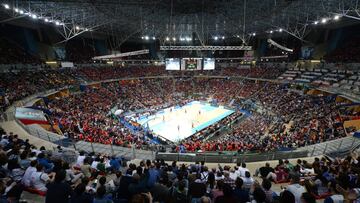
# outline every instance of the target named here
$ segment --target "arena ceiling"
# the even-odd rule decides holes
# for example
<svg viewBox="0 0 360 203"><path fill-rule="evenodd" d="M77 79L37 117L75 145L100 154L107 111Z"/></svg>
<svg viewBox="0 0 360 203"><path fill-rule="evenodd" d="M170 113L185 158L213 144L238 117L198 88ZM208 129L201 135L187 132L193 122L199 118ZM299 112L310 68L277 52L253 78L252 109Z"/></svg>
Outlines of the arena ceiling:
<svg viewBox="0 0 360 203"><path fill-rule="evenodd" d="M246 41L250 38L257 35L284 34L291 35L302 40L313 26L320 26L326 17L326 22L334 21L334 17L359 19L358 6L359 0L65 0L33 1L11 0L9 1L1 1L3 6L1 10L3 14L1 19L3 23L9 20L4 18L4 13L10 20L24 17L44 23L52 23L67 40L84 32L94 31L117 37L123 41L130 39L150 40L158 39L162 42L170 41L174 38L178 40L182 38L189 41L195 38L200 40L202 44L208 44L209 40L220 39Z"/></svg>

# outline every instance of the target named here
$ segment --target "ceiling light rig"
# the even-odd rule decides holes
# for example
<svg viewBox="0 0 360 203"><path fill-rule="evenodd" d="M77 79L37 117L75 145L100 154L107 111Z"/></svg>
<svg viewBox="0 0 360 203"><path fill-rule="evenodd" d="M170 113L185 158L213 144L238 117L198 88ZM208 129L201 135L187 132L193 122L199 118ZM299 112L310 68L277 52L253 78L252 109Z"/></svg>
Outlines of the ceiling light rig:
<svg viewBox="0 0 360 203"><path fill-rule="evenodd" d="M336 22L337 21L339 21L342 16L342 15L337 14L335 15L331 18L332 17L325 17L321 18L320 22L319 20L314 21L313 23L314 25L318 25L319 23L323 24L327 24L328 22L332 20Z"/></svg>
<svg viewBox="0 0 360 203"><path fill-rule="evenodd" d="M21 15L25 15L34 20L41 19L46 23L52 23L56 26L65 26L65 22L60 21L58 20L54 20L50 17L42 16L37 14L33 12L27 12L21 9L22 8L14 7L13 8L8 4L2 4L5 9L8 10L12 9L15 13L17 13ZM73 27L77 30L86 31L91 31L91 29L79 27L80 26L78 26Z"/></svg>

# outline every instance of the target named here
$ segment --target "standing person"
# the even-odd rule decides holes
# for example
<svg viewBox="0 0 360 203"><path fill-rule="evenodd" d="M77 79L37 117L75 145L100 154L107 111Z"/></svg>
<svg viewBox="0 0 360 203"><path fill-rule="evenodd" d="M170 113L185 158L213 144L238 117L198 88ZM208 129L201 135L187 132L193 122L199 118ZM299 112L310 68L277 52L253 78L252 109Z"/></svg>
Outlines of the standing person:
<svg viewBox="0 0 360 203"><path fill-rule="evenodd" d="M72 194L72 190L69 184L68 184L64 182L66 175L66 174L65 170L60 170L56 173L55 177L55 181L46 185L46 186L48 190L47 190L45 202L48 203L62 203L69 202L70 198Z"/></svg>
<svg viewBox="0 0 360 203"><path fill-rule="evenodd" d="M196 176L196 180L190 184L189 189L189 193L191 197L191 202L194 203L198 202L202 196L204 196L206 193L206 187L205 182L204 184L202 180L201 182L201 175L198 173Z"/></svg>

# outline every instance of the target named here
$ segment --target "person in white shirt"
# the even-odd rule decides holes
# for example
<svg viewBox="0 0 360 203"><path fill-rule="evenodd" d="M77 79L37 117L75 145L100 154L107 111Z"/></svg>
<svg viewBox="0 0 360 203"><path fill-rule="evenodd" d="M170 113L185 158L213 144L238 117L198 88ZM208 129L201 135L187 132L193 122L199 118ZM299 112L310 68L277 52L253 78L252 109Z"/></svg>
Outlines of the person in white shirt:
<svg viewBox="0 0 360 203"><path fill-rule="evenodd" d="M24 186L29 187L30 187L31 180L31 176L33 172L36 172L36 168L35 167L37 163L37 162L38 161L34 160L32 161L31 161L30 165L26 170L22 179L22 181L21 181Z"/></svg>
<svg viewBox="0 0 360 203"><path fill-rule="evenodd" d="M201 179L203 182L207 182L209 173L208 172L208 167L206 166L204 166L201 173L200 172L201 178Z"/></svg>
<svg viewBox="0 0 360 203"><path fill-rule="evenodd" d="M86 157L84 152L82 151L80 151L80 153L78 157L77 156L76 166L80 167L84 164L84 160Z"/></svg>
<svg viewBox="0 0 360 203"><path fill-rule="evenodd" d="M246 164L244 163L242 163L238 170L239 172L240 177L245 177L245 172L248 171L248 172L250 171L246 168Z"/></svg>
<svg viewBox="0 0 360 203"><path fill-rule="evenodd" d="M237 178L238 177L235 170L234 169L230 169L230 172L229 177L235 181Z"/></svg>
<svg viewBox="0 0 360 203"><path fill-rule="evenodd" d="M36 168L36 172L33 172L31 175L31 177L30 186L35 189L40 191L45 192L47 191L46 184L50 182L51 182L54 177L54 175L52 175L49 177L47 173L43 172L43 166L39 164L37 164Z"/></svg>
<svg viewBox="0 0 360 203"><path fill-rule="evenodd" d="M248 171L245 172L245 177L241 177L243 181L243 188L248 191L249 191L254 183L254 179L251 176L250 172Z"/></svg>
<svg viewBox="0 0 360 203"><path fill-rule="evenodd" d="M66 172L65 180L71 185L75 183L79 180L80 180L80 178L84 177L83 173L76 171L75 171L70 167L68 163L65 162L63 165L63 168Z"/></svg>
<svg viewBox="0 0 360 203"><path fill-rule="evenodd" d="M288 185L286 190L290 192L294 195L295 199L295 203L301 203L301 197L304 192L306 192L305 188L299 184L300 182L300 176L297 174L294 174L290 175L290 185Z"/></svg>
<svg viewBox="0 0 360 203"><path fill-rule="evenodd" d="M97 157L91 164L91 168L97 170L97 166L99 162L99 160Z"/></svg>

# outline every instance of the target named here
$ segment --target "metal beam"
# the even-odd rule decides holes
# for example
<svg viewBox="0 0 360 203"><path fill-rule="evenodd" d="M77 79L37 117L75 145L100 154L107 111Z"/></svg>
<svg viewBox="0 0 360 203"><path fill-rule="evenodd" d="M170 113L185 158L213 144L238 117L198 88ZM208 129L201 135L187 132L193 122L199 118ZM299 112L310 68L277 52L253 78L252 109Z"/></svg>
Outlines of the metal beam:
<svg viewBox="0 0 360 203"><path fill-rule="evenodd" d="M249 51L252 50L252 46L160 46L160 50L164 51L169 50L210 50L214 51L219 50L245 50Z"/></svg>

